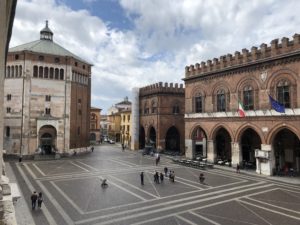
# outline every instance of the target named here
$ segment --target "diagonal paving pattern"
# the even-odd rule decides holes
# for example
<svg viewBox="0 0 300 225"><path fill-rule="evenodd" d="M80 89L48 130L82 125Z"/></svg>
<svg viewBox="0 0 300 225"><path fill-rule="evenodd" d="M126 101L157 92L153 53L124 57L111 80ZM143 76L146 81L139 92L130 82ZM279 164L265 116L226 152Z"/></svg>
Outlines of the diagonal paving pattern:
<svg viewBox="0 0 300 225"><path fill-rule="evenodd" d="M32 161L21 164L12 162L11 167L14 172L25 198L29 199L30 193L34 190L43 191L45 201L41 211L32 211L33 224L85 224L96 224L100 225L109 224L165 224L222 224L226 225L239 224L265 225L272 224L300 224L300 192L299 185L270 180L263 177L246 174L237 174L230 171L216 169L204 170L189 168L174 164L166 157L162 157L160 165L155 166L154 158L147 156L142 156L140 152L122 151L112 145L103 145L95 148L94 152L87 155L53 161ZM175 183L171 182L166 176L161 184L155 184L153 180L154 171L163 172L164 166L175 171ZM200 184L198 178L200 173L204 173L206 178L205 184ZM140 184L140 171L145 173L144 186ZM102 179L108 179L108 188L101 188ZM30 201L26 206L30 207Z"/></svg>

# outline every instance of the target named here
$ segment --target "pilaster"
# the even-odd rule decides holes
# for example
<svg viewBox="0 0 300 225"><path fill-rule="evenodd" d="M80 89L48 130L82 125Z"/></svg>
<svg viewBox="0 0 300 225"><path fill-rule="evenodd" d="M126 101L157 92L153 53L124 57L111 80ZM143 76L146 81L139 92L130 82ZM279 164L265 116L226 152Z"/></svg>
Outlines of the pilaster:
<svg viewBox="0 0 300 225"><path fill-rule="evenodd" d="M185 157L188 158L192 159L193 157L193 140L189 139L185 139Z"/></svg>
<svg viewBox="0 0 300 225"><path fill-rule="evenodd" d="M214 142L213 140L208 140L207 143L207 161L211 163L214 163L216 160L216 153L215 149Z"/></svg>
<svg viewBox="0 0 300 225"><path fill-rule="evenodd" d="M231 157L232 162L232 166L236 166L237 164L241 164L242 158L242 150L241 152L240 146L238 142L233 142L231 143L232 155L232 159Z"/></svg>

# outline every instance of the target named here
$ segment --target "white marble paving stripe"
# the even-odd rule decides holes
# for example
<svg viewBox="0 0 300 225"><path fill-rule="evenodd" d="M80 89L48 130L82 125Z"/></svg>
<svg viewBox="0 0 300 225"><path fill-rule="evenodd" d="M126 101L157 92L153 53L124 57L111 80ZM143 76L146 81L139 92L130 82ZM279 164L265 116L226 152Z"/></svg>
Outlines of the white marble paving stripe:
<svg viewBox="0 0 300 225"><path fill-rule="evenodd" d="M256 205L249 202L243 201L245 200L237 199L237 201L238 201L245 204L250 205L254 207L262 209L270 212L284 216L300 221L300 217L297 217L290 215L287 214L279 211L270 209L265 207Z"/></svg>
<svg viewBox="0 0 300 225"><path fill-rule="evenodd" d="M205 189L200 186L200 185L205 185L203 184L202 184L192 181L188 179L183 178L178 176L175 176L175 182L178 182L191 187L202 190ZM193 185L188 183L193 183L199 185L199 186ZM179 180L187 181L188 182L183 182ZM212 186L206 185L204 186L210 187Z"/></svg>
<svg viewBox="0 0 300 225"><path fill-rule="evenodd" d="M299 214L300 216L300 212L298 211L293 210L283 207L282 207L272 204L265 202L255 199L251 198L248 196L244 198L249 199L255 202L261 203L261 204L270 206L276 208L291 212L297 214Z"/></svg>
<svg viewBox="0 0 300 225"><path fill-rule="evenodd" d="M34 163L32 164L35 169L43 176L47 176L46 175L36 164L37 163Z"/></svg>
<svg viewBox="0 0 300 225"><path fill-rule="evenodd" d="M135 189L148 195L157 199L159 198L158 196L154 195L151 193L141 189L141 188L138 187L129 183L118 178L114 176L109 175L111 176L109 177L113 177L111 178L115 179L120 182L127 185L128 186L129 186Z"/></svg>
<svg viewBox="0 0 300 225"><path fill-rule="evenodd" d="M98 171L100 171L98 169L92 166L90 166L90 165L78 160L76 160L76 162L85 166L93 170Z"/></svg>
<svg viewBox="0 0 300 225"><path fill-rule="evenodd" d="M196 223L192 222L192 221L185 218L179 215L176 215L174 216L185 222L191 225L199 225Z"/></svg>
<svg viewBox="0 0 300 225"><path fill-rule="evenodd" d="M108 180L108 183L113 185L126 192L130 194L143 201L144 201L148 200L142 197L143 196L138 195L131 191L130 191L127 189L115 183L110 180ZM103 178L103 177L100 176L98 177L102 182ZM109 175L108 177L110 177Z"/></svg>
<svg viewBox="0 0 300 225"><path fill-rule="evenodd" d="M117 163L121 165L126 165L124 166L133 167L138 165L133 163L128 162L118 159L109 159L108 161L116 162Z"/></svg>
<svg viewBox="0 0 300 225"><path fill-rule="evenodd" d="M69 163L85 171L86 172L91 172L89 170L81 166L80 166L74 162Z"/></svg>
<svg viewBox="0 0 300 225"><path fill-rule="evenodd" d="M83 210L81 210L81 208L77 206L77 204L70 198L65 194L65 192L60 189L55 183L56 182L51 181L50 182L53 186L65 199L66 200L71 204L74 209L76 209L78 213L83 214L84 214Z"/></svg>
<svg viewBox="0 0 300 225"><path fill-rule="evenodd" d="M160 198L161 197L157 189L154 184L153 180L150 178L149 174L153 175L148 171L147 170L145 174L147 179L155 191L158 197Z"/></svg>
<svg viewBox="0 0 300 225"><path fill-rule="evenodd" d="M29 173L32 178L34 179L38 178L36 176L29 167L28 164L22 164L25 169L26 167L26 169Z"/></svg>
<svg viewBox="0 0 300 225"><path fill-rule="evenodd" d="M262 185L258 184L258 183L254 185L248 185L244 186L245 188L242 186L239 187L240 190L235 191L223 194L221 193L224 191L217 191L214 193L205 194L201 196L192 196L192 198L189 198L182 199L170 201L148 206L141 207L137 209L124 210L124 211L104 215L100 216L79 221L76 222L76 224L83 224L94 220L101 219L109 217L117 216L125 214L126 216L121 218L119 217L112 220L103 222L98 224L108 224L111 222L116 222L123 219L130 219L135 217L140 216L146 215L172 209L190 205L198 203L205 201L212 200L222 197L226 197L232 195L241 193L258 189L260 189L272 186L272 184ZM192 201L179 204L175 204L178 203L188 200L189 199ZM144 212L138 213L138 211L147 210L145 209L152 209ZM158 206L163 206L165 205L169 205L168 207L162 208ZM209 197L205 198L206 195L214 195ZM227 201L232 201L232 199L231 199ZM232 188L233 190L237 188ZM198 209L201 208L201 207L196 208ZM204 205L206 206L202 206L205 207L208 205ZM226 190L226 192L230 191Z"/></svg>
<svg viewBox="0 0 300 225"><path fill-rule="evenodd" d="M52 224L56 224L56 222L52 216L47 208L47 203L44 202L42 210L46 218L46 219L50 225ZM25 182L28 187L31 191L35 190L35 189L30 181L25 174L20 166L21 165L16 164L16 166L18 170ZM35 223L31 215L30 215L34 224L35 224ZM25 165L23 164L22 164L23 166L22 167Z"/></svg>
<svg viewBox="0 0 300 225"><path fill-rule="evenodd" d="M208 218L201 215L193 212L191 210L189 213L206 221L214 225L221 225L221 224Z"/></svg>

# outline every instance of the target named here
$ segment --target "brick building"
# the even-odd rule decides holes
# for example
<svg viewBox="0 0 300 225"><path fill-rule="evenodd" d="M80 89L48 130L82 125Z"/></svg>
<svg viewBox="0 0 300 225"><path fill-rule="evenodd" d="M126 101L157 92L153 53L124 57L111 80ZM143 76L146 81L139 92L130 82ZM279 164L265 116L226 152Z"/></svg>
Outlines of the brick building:
<svg viewBox="0 0 300 225"><path fill-rule="evenodd" d="M233 164L254 165L258 173L269 175L279 171L290 169L290 171L300 171L300 61L300 35L295 34L292 41L283 37L280 43L277 39L272 41L270 46L261 43L260 48L252 47L250 51L243 49L241 53L237 51L234 56L230 54L217 58L186 67L185 76L186 97L185 134L186 156L192 158L197 154L201 154L212 162L228 160ZM269 95L271 96L285 107L285 113L276 112L271 106L269 99ZM246 113L246 117L239 117L237 112L238 106L238 101L242 102Z"/></svg>
<svg viewBox="0 0 300 225"><path fill-rule="evenodd" d="M100 130L101 113L102 109L94 107L91 107L90 110L90 143L91 143L95 144L100 143L101 139L101 128Z"/></svg>
<svg viewBox="0 0 300 225"><path fill-rule="evenodd" d="M161 82L144 87L139 89L139 128L139 148L144 148L146 143L148 142L154 145L159 151L164 150L179 154L180 153L184 153L184 115L185 109L184 100L184 91L183 84L180 85L171 83L170 84Z"/></svg>
<svg viewBox="0 0 300 225"><path fill-rule="evenodd" d="M40 31L40 40L35 41L11 48L8 53L4 89L5 96L4 107L5 111L4 116L4 147L8 154L16 154L29 155L34 153L38 149L46 154L51 154L54 150L59 153L66 153L75 150L79 151L89 146L90 128L90 107L91 85L91 64L65 49L53 41L53 33L48 26L47 21L45 28Z"/></svg>

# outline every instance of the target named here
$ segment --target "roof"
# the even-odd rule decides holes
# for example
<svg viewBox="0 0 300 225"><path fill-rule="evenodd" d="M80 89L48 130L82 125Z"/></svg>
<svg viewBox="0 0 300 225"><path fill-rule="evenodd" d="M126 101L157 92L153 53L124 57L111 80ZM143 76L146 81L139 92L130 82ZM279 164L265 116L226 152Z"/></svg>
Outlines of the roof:
<svg viewBox="0 0 300 225"><path fill-rule="evenodd" d="M14 47L10 48L9 51L10 52L33 51L32 52L47 54L61 56L67 56L72 57L80 61L91 65L92 64L82 59L69 51L56 43L53 41L45 40L41 39L43 40L38 40L24 44Z"/></svg>

